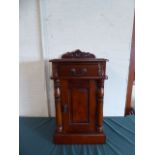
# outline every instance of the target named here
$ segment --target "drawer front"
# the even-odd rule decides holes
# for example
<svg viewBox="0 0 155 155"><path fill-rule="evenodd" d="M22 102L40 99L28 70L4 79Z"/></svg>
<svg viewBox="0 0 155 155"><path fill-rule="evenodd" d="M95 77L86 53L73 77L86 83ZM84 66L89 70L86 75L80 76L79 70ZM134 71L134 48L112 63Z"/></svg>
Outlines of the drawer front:
<svg viewBox="0 0 155 155"><path fill-rule="evenodd" d="M95 76L99 76L99 68L97 64L88 64L90 65L86 64L88 65L82 64L72 64L74 65L68 64L64 64L59 66L59 70L58 73L60 77L63 76L61 77L66 77L70 76L75 77L90 76L97 77Z"/></svg>

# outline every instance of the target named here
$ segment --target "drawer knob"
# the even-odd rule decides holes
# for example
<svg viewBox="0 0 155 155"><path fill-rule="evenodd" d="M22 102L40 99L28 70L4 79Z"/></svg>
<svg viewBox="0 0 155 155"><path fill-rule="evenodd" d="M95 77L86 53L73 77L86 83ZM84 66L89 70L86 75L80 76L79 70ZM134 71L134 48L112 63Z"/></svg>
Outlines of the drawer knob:
<svg viewBox="0 0 155 155"><path fill-rule="evenodd" d="M70 71L72 75L75 75L76 73L76 69L74 68L73 67Z"/></svg>
<svg viewBox="0 0 155 155"><path fill-rule="evenodd" d="M87 74L87 68L83 68L81 71L81 73L85 74L86 72Z"/></svg>

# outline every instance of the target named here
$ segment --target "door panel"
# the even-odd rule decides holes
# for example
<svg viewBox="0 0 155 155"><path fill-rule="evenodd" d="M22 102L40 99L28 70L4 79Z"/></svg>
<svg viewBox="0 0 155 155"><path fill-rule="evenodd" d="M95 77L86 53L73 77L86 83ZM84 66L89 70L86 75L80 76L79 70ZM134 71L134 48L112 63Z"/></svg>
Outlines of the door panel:
<svg viewBox="0 0 155 155"><path fill-rule="evenodd" d="M63 122L64 132L94 132L95 130L95 120L96 102L96 94L95 96L96 90L96 86L95 81L91 80L72 80L68 81L66 80L62 80L61 83L61 99L63 115ZM65 106L65 111L64 109Z"/></svg>
<svg viewBox="0 0 155 155"><path fill-rule="evenodd" d="M87 88L72 88L70 91L71 96L69 97L71 97L71 101L69 106L71 107L70 110L71 117L70 119L72 123L88 123L88 105L89 107L88 101L89 103L88 97L88 93L89 93Z"/></svg>

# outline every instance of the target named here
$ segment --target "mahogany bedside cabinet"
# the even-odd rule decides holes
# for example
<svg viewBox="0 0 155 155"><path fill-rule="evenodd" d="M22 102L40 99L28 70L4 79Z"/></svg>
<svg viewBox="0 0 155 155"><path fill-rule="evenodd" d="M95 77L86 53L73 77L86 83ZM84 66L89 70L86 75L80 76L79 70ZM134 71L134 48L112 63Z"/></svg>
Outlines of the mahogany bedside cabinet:
<svg viewBox="0 0 155 155"><path fill-rule="evenodd" d="M54 137L54 142L57 144L100 144L105 143L106 137L103 131L103 107L104 85L104 81L107 77L105 73L106 69L106 65L107 59L99 59L95 58L95 55L87 52L83 52L79 50L74 50L76 51L64 53L60 59L53 59L49 61L52 62L52 77L50 78L54 80L54 89L56 116L56 129Z"/></svg>

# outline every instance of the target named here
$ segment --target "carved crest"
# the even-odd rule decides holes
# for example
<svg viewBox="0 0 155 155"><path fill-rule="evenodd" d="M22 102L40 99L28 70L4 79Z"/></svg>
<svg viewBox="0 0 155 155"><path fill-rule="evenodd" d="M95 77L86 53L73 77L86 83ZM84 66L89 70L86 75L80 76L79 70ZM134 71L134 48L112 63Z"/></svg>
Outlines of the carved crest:
<svg viewBox="0 0 155 155"><path fill-rule="evenodd" d="M91 53L87 52L84 52L78 49L77 50L70 52L68 52L62 55L62 58L95 58L95 55Z"/></svg>

